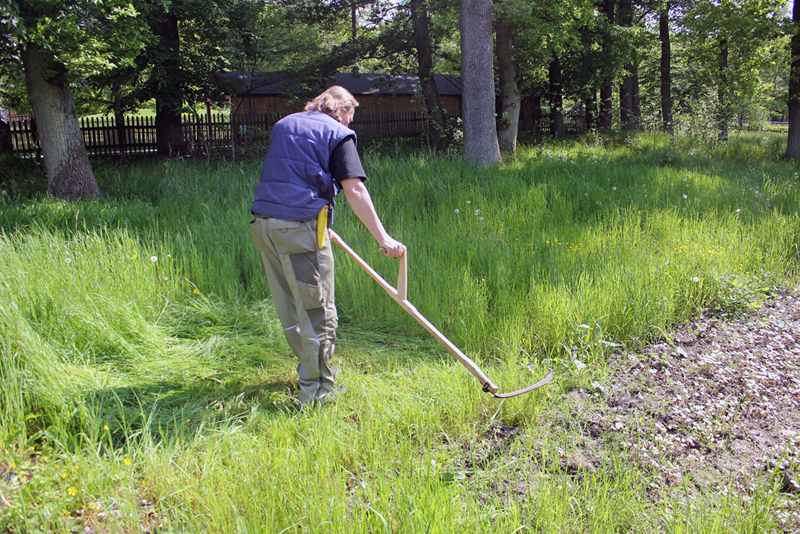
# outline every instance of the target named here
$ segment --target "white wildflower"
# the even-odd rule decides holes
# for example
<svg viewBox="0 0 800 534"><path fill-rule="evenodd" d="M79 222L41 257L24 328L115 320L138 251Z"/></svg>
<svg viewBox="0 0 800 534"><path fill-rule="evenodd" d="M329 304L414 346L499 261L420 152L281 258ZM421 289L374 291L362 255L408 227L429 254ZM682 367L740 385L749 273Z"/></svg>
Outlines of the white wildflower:
<svg viewBox="0 0 800 534"><path fill-rule="evenodd" d="M158 261L158 257L154 255L150 257L151 262L156 263Z"/></svg>

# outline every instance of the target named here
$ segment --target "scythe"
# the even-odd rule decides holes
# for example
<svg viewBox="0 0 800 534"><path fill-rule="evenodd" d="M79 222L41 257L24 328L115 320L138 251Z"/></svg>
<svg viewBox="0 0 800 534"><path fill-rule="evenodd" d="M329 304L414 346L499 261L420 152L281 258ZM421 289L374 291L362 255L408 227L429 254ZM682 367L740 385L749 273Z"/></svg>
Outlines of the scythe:
<svg viewBox="0 0 800 534"><path fill-rule="evenodd" d="M546 376L530 386L514 391L506 393L498 393L499 389L472 360L461 351L425 318L407 299L407 266L408 262L407 253L399 258L400 264L396 289L387 282L365 261L350 247L346 244L336 232L329 230L330 239L340 246L407 312L431 334L476 377L483 387L483 391L490 393L494 398L509 398L533 391L551 382L553 378L553 370L549 371Z"/></svg>

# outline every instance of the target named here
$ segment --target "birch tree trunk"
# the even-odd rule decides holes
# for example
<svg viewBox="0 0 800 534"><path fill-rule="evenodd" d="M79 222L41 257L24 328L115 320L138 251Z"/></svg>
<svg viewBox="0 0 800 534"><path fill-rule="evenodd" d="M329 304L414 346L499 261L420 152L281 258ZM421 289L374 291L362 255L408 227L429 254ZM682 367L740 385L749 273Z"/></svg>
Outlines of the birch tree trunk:
<svg viewBox="0 0 800 534"><path fill-rule="evenodd" d="M37 45L30 42L22 52L22 57L26 83L43 155L48 185L47 190L50 196L70 200L95 198L101 194L96 182L83 141L72 91L68 84L65 66L57 62Z"/></svg>
<svg viewBox="0 0 800 534"><path fill-rule="evenodd" d="M497 136L495 113L495 89L493 69L492 0L461 0L460 24L462 63L462 110L464 129L464 157L468 162L486 167L502 163Z"/></svg>

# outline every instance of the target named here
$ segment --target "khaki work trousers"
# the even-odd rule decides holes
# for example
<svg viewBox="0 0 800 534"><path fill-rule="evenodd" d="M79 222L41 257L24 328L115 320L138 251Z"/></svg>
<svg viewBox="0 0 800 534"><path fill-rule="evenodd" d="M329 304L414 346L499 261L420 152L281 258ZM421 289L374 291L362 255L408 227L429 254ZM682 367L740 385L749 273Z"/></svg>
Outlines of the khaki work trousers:
<svg viewBox="0 0 800 534"><path fill-rule="evenodd" d="M331 359L335 346L335 339L338 320L334 299L334 258L329 237L326 232L323 248L318 247L316 220L302 221L293 221L256 215L255 220L250 224L252 238L255 248L259 251L263 267L285 336L291 349L300 361L297 370L299 377L299 402L304 405L318 401L323 402L333 391L334 375L331 369Z"/></svg>

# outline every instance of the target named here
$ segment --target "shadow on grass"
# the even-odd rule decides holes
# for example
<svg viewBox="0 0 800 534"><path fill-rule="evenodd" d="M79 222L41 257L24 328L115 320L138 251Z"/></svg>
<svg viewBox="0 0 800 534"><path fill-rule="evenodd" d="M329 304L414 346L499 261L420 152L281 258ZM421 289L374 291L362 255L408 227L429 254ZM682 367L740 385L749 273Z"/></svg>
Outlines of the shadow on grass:
<svg viewBox="0 0 800 534"><path fill-rule="evenodd" d="M258 384L225 383L215 378L180 381L167 381L92 391L87 395L86 404L93 407L95 418L108 428L115 448L124 446L129 440L139 440L146 437L156 442L188 439L206 429L214 430L236 425L241 425L256 417L267 415L291 417L298 411L295 397L296 383L288 379L274 380Z"/></svg>

